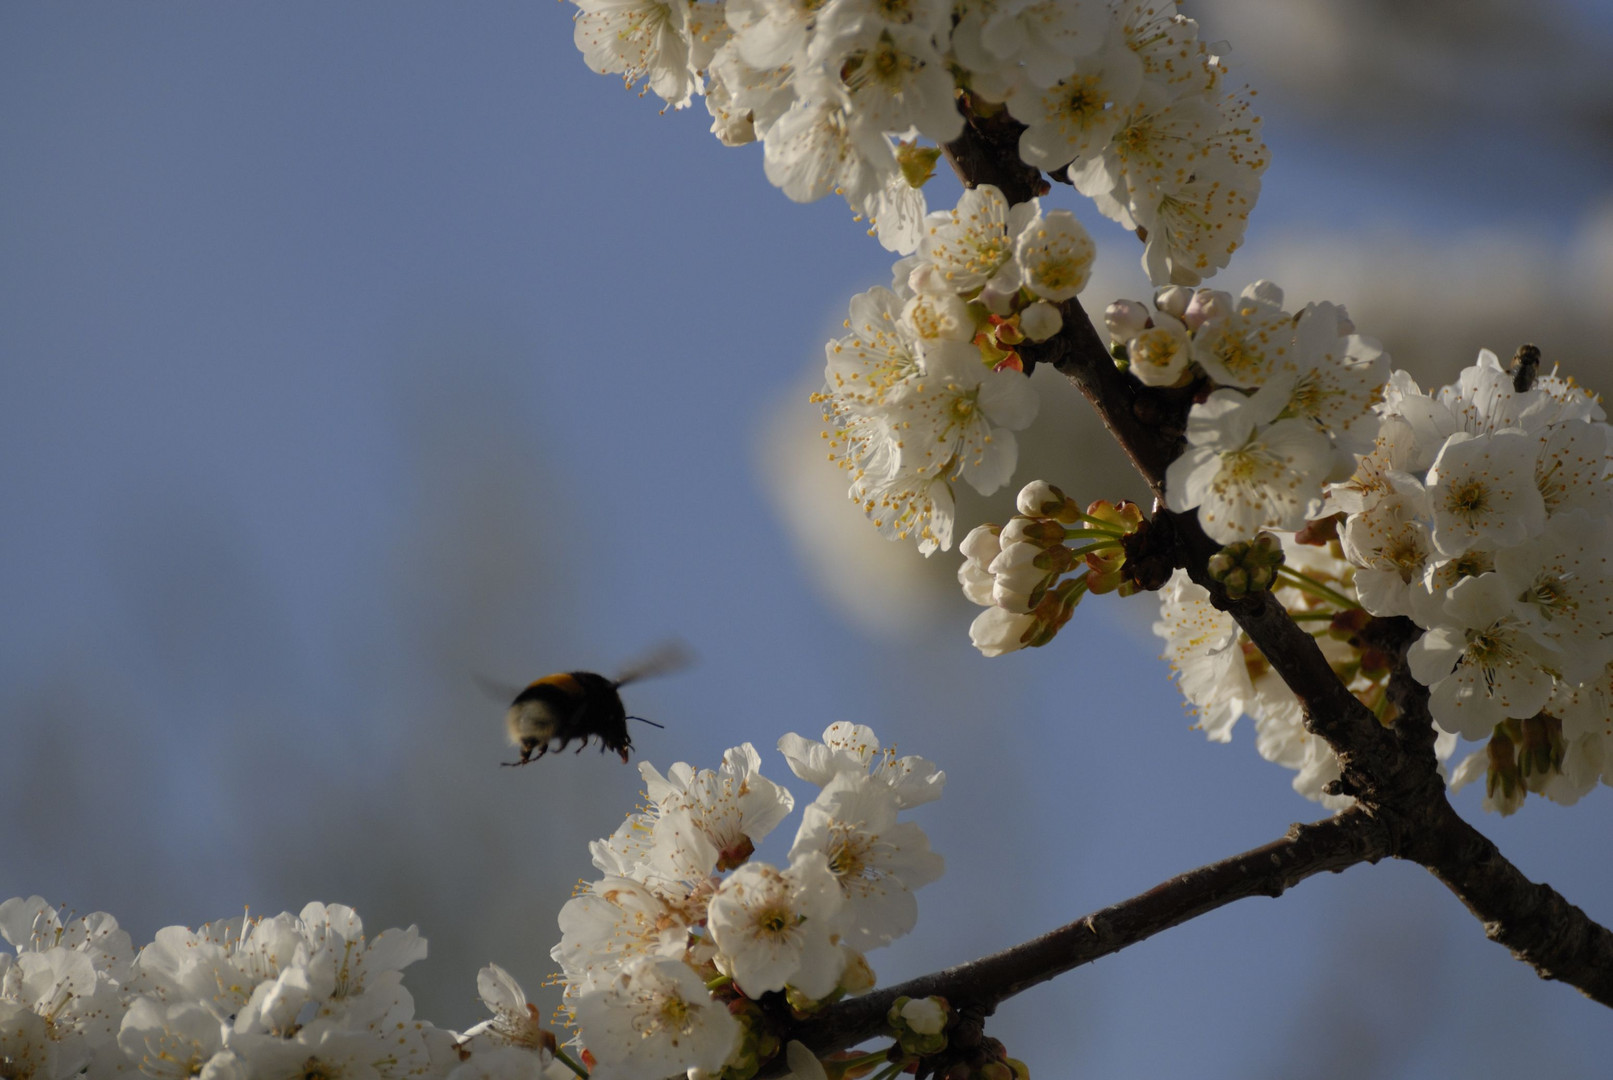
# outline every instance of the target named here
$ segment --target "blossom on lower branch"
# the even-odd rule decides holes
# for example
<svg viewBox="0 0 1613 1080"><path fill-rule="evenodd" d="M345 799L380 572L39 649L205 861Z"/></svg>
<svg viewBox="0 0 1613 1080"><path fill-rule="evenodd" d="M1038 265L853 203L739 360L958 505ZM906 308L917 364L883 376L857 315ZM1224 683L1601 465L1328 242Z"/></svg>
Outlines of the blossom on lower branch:
<svg viewBox="0 0 1613 1080"><path fill-rule="evenodd" d="M551 953L563 970L564 998L578 1029L576 1040L599 1077L661 1077L693 1070L747 1077L782 1050L757 1001L780 993L798 1010L873 986L863 952L911 931L918 914L912 891L939 878L944 865L917 824L897 820L898 811L938 797L945 777L922 757L897 758L865 727L835 723L819 742L788 734L779 744L796 775L823 788L805 810L785 867L750 860L754 848L794 805L788 792L759 775L758 756L749 743L728 752L722 772L673 765L670 784L648 763L640 764L653 802L649 811L632 815L613 838L594 844L595 865L612 875L586 886L561 912L562 939Z"/></svg>
<svg viewBox="0 0 1613 1080"><path fill-rule="evenodd" d="M824 789L807 810L785 868L749 860L755 845L790 812L794 798L760 774L760 757L749 744L729 750L717 771L676 764L665 774L641 764L652 806L591 850L605 876L566 904L553 957L563 968L564 1004L577 1029L572 1047L598 1080L717 1075L743 1080L785 1050L765 1020L780 996L797 1011L872 988L873 975L861 953L909 931L917 915L911 891L940 877L944 865L916 824L896 820L898 811L939 797L945 776L920 756L898 757L863 726L839 723L817 741L789 735L780 744L797 775ZM0 1074L11 1080L107 1080L138 1075L176 1080L294 1080L316 1075L361 1080L557 1080L587 1071L554 1037L516 979L495 964L481 970L477 987L491 1017L460 1035L417 1019L401 971L427 954L415 927L367 936L356 912L344 905L311 903L296 915L230 918L196 928L167 927L140 951L105 912L69 919L37 896L0 902L0 997ZM938 1005L918 1005L911 1027L935 1027ZM791 1067L808 1068L802 1047L789 1055Z"/></svg>

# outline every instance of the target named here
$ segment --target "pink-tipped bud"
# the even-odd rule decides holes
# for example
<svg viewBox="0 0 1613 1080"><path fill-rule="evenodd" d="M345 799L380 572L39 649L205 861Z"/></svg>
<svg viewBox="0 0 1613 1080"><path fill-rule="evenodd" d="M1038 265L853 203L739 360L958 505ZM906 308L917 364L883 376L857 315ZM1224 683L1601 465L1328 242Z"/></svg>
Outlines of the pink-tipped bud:
<svg viewBox="0 0 1613 1080"><path fill-rule="evenodd" d="M1104 320L1112 342L1125 342L1139 333L1149 324L1149 313L1146 305L1136 301L1126 300L1117 300L1105 309Z"/></svg>
<svg viewBox="0 0 1613 1080"><path fill-rule="evenodd" d="M1216 324L1228 321L1235 309L1233 300L1230 294L1224 291L1202 288L1196 291L1183 316L1183 322L1193 332L1206 323Z"/></svg>

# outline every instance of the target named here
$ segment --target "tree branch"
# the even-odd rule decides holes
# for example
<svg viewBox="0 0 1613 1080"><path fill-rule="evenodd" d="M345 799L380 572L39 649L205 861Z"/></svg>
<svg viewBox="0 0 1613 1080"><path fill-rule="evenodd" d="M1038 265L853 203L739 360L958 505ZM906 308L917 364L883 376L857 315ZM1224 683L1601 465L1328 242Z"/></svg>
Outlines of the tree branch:
<svg viewBox="0 0 1613 1080"><path fill-rule="evenodd" d="M1218 546L1202 532L1195 514L1175 514L1163 509L1166 467L1180 453L1193 391L1150 389L1117 370L1104 341L1077 300L1062 303L1063 330L1045 343L1020 347L1024 359L1051 364L1082 392L1157 497L1153 527L1176 563L1209 592L1216 607L1229 613L1301 701L1307 729L1324 738L1339 756L1342 772L1337 791L1357 798L1357 814L1379 823L1391 855L1425 865L1485 924L1487 936L1503 944L1545 978L1566 981L1599 1002L1613 1007L1613 935L1548 887L1532 883L1449 805L1432 747L1434 735L1425 688L1409 675L1404 653L1421 632L1408 618L1374 620L1375 643L1398 661L1388 688L1398 716L1388 728L1340 682L1311 635L1297 625L1270 593L1254 593L1232 601L1205 568ZM946 147L947 156L967 187L1005 177L1015 186L1003 188L1010 201L1022 201L1044 188L1030 183L1003 159L1017 160L1018 125L1008 116L977 117L963 100L966 125L958 139Z"/></svg>
<svg viewBox="0 0 1613 1080"><path fill-rule="evenodd" d="M1316 873L1342 871L1361 862L1375 862L1391 853L1388 833L1371 815L1353 809L1318 823L1292 826L1285 838L1175 877L1138 896L1093 913L1035 939L996 954L835 1004L818 1015L789 1024L780 1038L799 1040L822 1056L885 1033L889 1007L899 997L943 996L959 1013L988 1016L1001 1001L1052 978L1239 899L1254 896L1276 896Z"/></svg>

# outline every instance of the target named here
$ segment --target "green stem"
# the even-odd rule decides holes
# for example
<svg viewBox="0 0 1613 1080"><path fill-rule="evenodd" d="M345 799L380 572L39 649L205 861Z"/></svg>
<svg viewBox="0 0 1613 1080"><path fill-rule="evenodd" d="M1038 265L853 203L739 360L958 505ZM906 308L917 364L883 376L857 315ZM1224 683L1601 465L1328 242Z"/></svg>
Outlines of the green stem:
<svg viewBox="0 0 1613 1080"><path fill-rule="evenodd" d="M561 1049L557 1047L554 1052L554 1057L583 1080L587 1080L589 1076L588 1071L575 1061Z"/></svg>
<svg viewBox="0 0 1613 1080"><path fill-rule="evenodd" d="M1087 527L1089 528L1065 529L1065 539L1110 538L1120 540L1125 534L1118 530Z"/></svg>
<svg viewBox="0 0 1613 1080"><path fill-rule="evenodd" d="M1278 570L1279 576L1286 576L1290 583L1304 591L1337 604L1345 610L1361 607L1361 605L1319 581L1286 565L1281 565Z"/></svg>
<svg viewBox="0 0 1613 1080"><path fill-rule="evenodd" d="M1081 557L1087 554L1107 550L1118 550L1122 548L1118 540L1104 540L1071 550L1071 556Z"/></svg>
<svg viewBox="0 0 1613 1080"><path fill-rule="evenodd" d="M1108 531L1123 531L1113 522L1082 513L1078 512L1076 516L1079 520L1085 523L1090 527L1101 529Z"/></svg>
<svg viewBox="0 0 1613 1080"><path fill-rule="evenodd" d="M732 984L733 979L730 975L723 974L715 977L705 984L707 991L715 991Z"/></svg>

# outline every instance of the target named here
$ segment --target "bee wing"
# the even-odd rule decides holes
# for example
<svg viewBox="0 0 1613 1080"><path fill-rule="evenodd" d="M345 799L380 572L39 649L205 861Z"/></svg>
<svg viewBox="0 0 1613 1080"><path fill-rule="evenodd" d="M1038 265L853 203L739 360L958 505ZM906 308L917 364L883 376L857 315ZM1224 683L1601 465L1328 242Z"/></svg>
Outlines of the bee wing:
<svg viewBox="0 0 1613 1080"><path fill-rule="evenodd" d="M480 691L489 698L507 705L520 693L522 688L517 685L508 684L495 680L477 672L472 672L472 678Z"/></svg>
<svg viewBox="0 0 1613 1080"><path fill-rule="evenodd" d="M664 643L627 669L614 683L618 687L650 677L666 674L690 665L695 660L689 649L680 641L675 639Z"/></svg>

